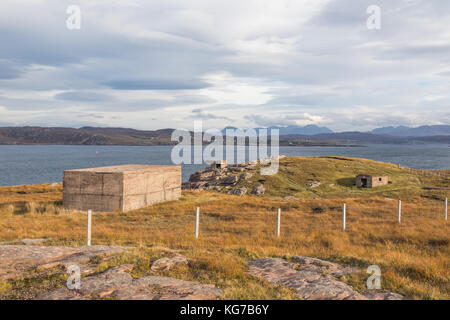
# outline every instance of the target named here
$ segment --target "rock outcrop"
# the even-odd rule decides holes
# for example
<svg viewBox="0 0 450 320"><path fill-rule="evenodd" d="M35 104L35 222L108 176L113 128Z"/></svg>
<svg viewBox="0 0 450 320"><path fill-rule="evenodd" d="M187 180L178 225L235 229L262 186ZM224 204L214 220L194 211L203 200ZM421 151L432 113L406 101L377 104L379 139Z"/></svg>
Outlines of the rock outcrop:
<svg viewBox="0 0 450 320"><path fill-rule="evenodd" d="M47 269L59 266L66 267L75 264L80 266L82 272L89 272L92 268L86 264L90 259L101 254L118 253L129 249L128 247L110 246L93 246L76 248L56 246L15 245L2 245L0 248L0 278L12 278L20 276L31 268L42 269Z"/></svg>
<svg viewBox="0 0 450 320"><path fill-rule="evenodd" d="M210 300L215 299L224 292L212 285L166 277L158 276L148 276L134 279L128 272L132 270L133 265L123 265L112 268L102 273L92 275L82 279L80 289L76 290L71 290L66 287L62 287L52 291L37 296L35 300L73 300L102 299L109 298L121 300Z"/></svg>
<svg viewBox="0 0 450 320"><path fill-rule="evenodd" d="M259 185L257 185L253 187L252 192L253 194L258 195L263 195L265 192L265 187L261 184Z"/></svg>
<svg viewBox="0 0 450 320"><path fill-rule="evenodd" d="M173 267L177 265L188 265L189 261L189 259L182 255L178 254L174 255L176 256L170 257L163 257L158 259L153 262L151 266L151 270L158 271L162 270L167 271L171 269Z"/></svg>
<svg viewBox="0 0 450 320"><path fill-rule="evenodd" d="M338 264L318 259L306 257L298 257L296 256L291 259L296 262L289 262L284 259L278 258L266 258L248 262L250 266L249 273L274 285L282 285L294 289L298 298L308 300L366 300L370 299L381 300L402 300L403 296L393 293L385 293L379 292L375 293L361 294L356 291L348 285L338 279L342 276L359 270L357 268L349 267L345 267Z"/></svg>
<svg viewBox="0 0 450 320"><path fill-rule="evenodd" d="M321 185L321 182L319 181L315 181L308 183L308 187L311 188L315 188Z"/></svg>
<svg viewBox="0 0 450 320"><path fill-rule="evenodd" d="M268 164L272 160L268 159L265 161L250 161L235 165L230 165L222 167L218 167L213 165L202 170L200 170L191 175L189 181L182 183L182 189L187 190L214 190L231 194L242 195L247 193L247 189L242 186L244 184L252 178L254 174L250 171L259 163L264 164L264 163ZM264 185L259 185L256 190L254 187L251 193L259 195L263 195L265 191Z"/></svg>
<svg viewBox="0 0 450 320"><path fill-rule="evenodd" d="M59 288L51 290L29 297L38 300L76 300L99 299L156 300L172 300L187 299L191 300L216 299L224 292L213 285L167 277L152 275L133 279L129 272L133 269L133 265L126 264L111 268L98 274L97 267L92 258L102 254L117 253L131 249L127 247L92 246L75 248L55 246L16 245L0 245L0 279L25 278L28 270L44 270L59 266L67 269L73 264L80 268L81 276L80 287L76 289L69 289L66 282L61 283ZM172 257L165 257L155 260L151 266L152 271L159 271L168 270L176 265L187 265L190 260L180 254L176 254ZM28 243L38 243L38 241L24 241Z"/></svg>
<svg viewBox="0 0 450 320"><path fill-rule="evenodd" d="M242 188L238 188L233 190L230 190L228 193L233 195L242 196L246 194L247 192L247 188L243 187Z"/></svg>

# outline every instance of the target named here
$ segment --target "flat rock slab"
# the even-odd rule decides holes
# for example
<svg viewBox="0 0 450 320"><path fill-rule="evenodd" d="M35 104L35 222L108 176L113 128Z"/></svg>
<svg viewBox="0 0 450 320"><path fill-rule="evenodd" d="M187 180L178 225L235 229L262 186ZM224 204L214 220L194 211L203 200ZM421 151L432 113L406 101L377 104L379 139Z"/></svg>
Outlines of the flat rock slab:
<svg viewBox="0 0 450 320"><path fill-rule="evenodd" d="M109 298L121 300L210 300L215 299L223 293L223 291L210 284L204 284L167 277L155 276L149 276L133 279L128 272L134 267L131 265L124 265L110 269L103 273L86 277L81 280L81 286L79 290L71 290L66 287L63 287L50 292L39 295L34 299L39 300L73 300L102 299Z"/></svg>
<svg viewBox="0 0 450 320"><path fill-rule="evenodd" d="M128 273L133 269L133 265L124 265L112 268L102 273L96 273L96 264L87 264L91 258L102 254L117 253L131 249L127 247L111 246L93 246L76 248L55 246L13 245L0 245L0 279L18 278L25 275L28 270L36 268L43 269L61 266L66 268L71 265L76 265L80 267L82 275L80 289L70 290L64 282L60 288L39 294L34 299L39 300L78 300L107 298L133 300L176 300L184 299L195 300L206 300L215 299L224 292L212 285L166 277L156 276L148 276L135 279ZM178 264L187 264L189 259L177 253L173 258L161 258L155 261L155 270L167 270Z"/></svg>
<svg viewBox="0 0 450 320"><path fill-rule="evenodd" d="M93 246L76 248L56 246L41 246L19 245L0 245L0 278L10 278L17 277L31 268L50 268L58 266L66 267L73 264L81 265L88 262L91 258L101 254L116 253L127 250L130 248L115 246Z"/></svg>
<svg viewBox="0 0 450 320"><path fill-rule="evenodd" d="M162 270L167 271L171 269L173 267L177 265L188 265L190 260L184 256L179 254L174 255L176 256L170 257L166 257L160 258L153 262L151 266L151 270L155 271L159 271Z"/></svg>
<svg viewBox="0 0 450 320"><path fill-rule="evenodd" d="M370 299L383 300L396 300L403 299L403 296L392 293L372 293L365 295L360 294L348 285L343 282L338 280L337 277L354 272L359 269L350 267L345 267L335 263L313 258L296 256L292 258L293 262L289 262L280 258L266 258L253 261L249 261L249 273L274 285L282 285L295 290L297 298L307 300L366 300Z"/></svg>
<svg viewBox="0 0 450 320"><path fill-rule="evenodd" d="M14 240L16 241L1 242L0 245L22 244L25 245L41 245L45 243L48 239L46 238L40 238L32 239L24 238L26 239Z"/></svg>

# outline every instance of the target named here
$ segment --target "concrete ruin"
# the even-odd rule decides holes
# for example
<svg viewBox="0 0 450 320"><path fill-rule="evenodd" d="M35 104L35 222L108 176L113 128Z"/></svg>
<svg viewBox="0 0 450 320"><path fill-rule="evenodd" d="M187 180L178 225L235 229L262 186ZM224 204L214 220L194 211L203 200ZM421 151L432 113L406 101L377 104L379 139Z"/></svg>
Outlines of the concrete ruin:
<svg viewBox="0 0 450 320"><path fill-rule="evenodd" d="M223 160L219 161L214 161L211 165L212 168L218 169L222 169L226 167L227 167L227 162L226 160Z"/></svg>
<svg viewBox="0 0 450 320"><path fill-rule="evenodd" d="M132 210L162 202L174 200L178 200L181 195L181 166L159 165L121 165L105 167L84 169L68 170L64 171L63 184L63 204L65 209L72 210L91 210L99 212L126 211Z"/></svg>
<svg viewBox="0 0 450 320"><path fill-rule="evenodd" d="M359 188L372 188L386 185L390 182L388 176L379 176L363 175L359 175L357 176L356 177L356 186Z"/></svg>

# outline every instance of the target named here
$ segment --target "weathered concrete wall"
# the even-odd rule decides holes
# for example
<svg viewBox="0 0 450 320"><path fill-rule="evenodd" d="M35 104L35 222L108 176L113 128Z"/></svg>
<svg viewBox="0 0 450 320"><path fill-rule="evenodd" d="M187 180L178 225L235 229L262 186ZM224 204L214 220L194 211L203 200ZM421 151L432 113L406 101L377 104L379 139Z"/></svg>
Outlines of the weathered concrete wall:
<svg viewBox="0 0 450 320"><path fill-rule="evenodd" d="M387 185L389 181L388 176L379 176L375 177L372 177L372 187L376 187L380 186Z"/></svg>
<svg viewBox="0 0 450 320"><path fill-rule="evenodd" d="M126 211L143 207L164 201L177 200L181 195L181 166L175 166L143 165L124 165L122 166L117 166L64 171L63 186L63 201L65 209L78 210L90 210L101 212L109 212L117 210Z"/></svg>

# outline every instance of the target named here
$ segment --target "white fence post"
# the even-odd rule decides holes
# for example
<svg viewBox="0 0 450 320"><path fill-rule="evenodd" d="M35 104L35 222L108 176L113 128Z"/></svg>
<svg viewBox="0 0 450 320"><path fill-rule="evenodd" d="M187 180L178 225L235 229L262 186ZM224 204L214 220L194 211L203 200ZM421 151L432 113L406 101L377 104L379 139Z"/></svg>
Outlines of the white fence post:
<svg viewBox="0 0 450 320"><path fill-rule="evenodd" d="M448 214L448 198L445 198L444 209L444 218L446 221L448 217L447 212Z"/></svg>
<svg viewBox="0 0 450 320"><path fill-rule="evenodd" d="M398 200L398 223L401 223L402 205L402 201L400 200Z"/></svg>
<svg viewBox="0 0 450 320"><path fill-rule="evenodd" d="M196 214L195 231L195 237L198 238L199 234L199 222L200 212L200 208L198 207L196 207Z"/></svg>
<svg viewBox="0 0 450 320"><path fill-rule="evenodd" d="M343 207L342 210L343 214L342 219L342 228L344 232L346 229L346 205L347 204L343 203Z"/></svg>
<svg viewBox="0 0 450 320"><path fill-rule="evenodd" d="M281 220L280 222L281 218L281 208L278 209L277 218L277 237L280 237L280 226Z"/></svg>
<svg viewBox="0 0 450 320"><path fill-rule="evenodd" d="M87 217L87 246L90 246L91 244L91 227L92 215L92 211L90 210L88 210Z"/></svg>

